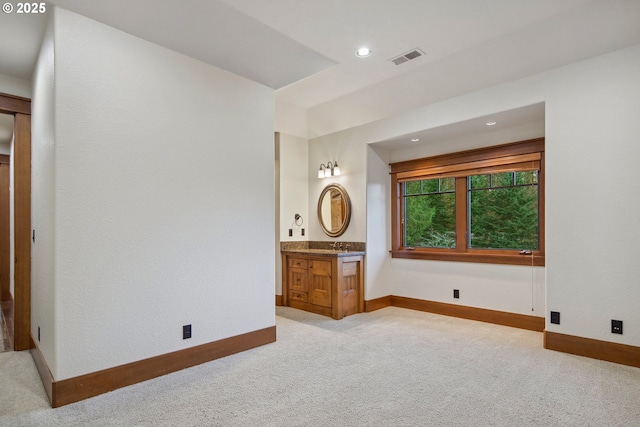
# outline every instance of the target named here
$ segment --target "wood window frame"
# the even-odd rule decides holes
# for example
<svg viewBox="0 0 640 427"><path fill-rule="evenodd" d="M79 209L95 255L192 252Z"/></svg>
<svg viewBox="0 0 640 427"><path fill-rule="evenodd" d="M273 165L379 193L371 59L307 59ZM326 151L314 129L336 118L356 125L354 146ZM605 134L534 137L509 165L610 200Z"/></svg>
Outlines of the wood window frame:
<svg viewBox="0 0 640 427"><path fill-rule="evenodd" d="M392 258L400 258L519 265L545 266L545 189L544 154L544 137L512 143L395 163L391 163L392 231ZM527 169L527 165L539 165L538 185L539 203L538 207L539 235L539 248L524 256L519 250L499 249L475 249L467 247L467 189L466 176L499 171L504 164L505 169ZM403 204L402 183L420 177L427 179L446 177L456 176L456 248L431 248L403 246L402 230Z"/></svg>

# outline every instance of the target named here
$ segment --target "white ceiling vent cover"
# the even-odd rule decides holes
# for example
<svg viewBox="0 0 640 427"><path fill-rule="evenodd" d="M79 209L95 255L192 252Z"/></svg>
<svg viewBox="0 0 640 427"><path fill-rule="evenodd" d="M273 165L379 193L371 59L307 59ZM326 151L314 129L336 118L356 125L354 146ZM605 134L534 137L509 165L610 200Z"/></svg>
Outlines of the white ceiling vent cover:
<svg viewBox="0 0 640 427"><path fill-rule="evenodd" d="M426 54L421 50L417 48L416 48L390 60L392 62L396 65L399 65L422 56Z"/></svg>

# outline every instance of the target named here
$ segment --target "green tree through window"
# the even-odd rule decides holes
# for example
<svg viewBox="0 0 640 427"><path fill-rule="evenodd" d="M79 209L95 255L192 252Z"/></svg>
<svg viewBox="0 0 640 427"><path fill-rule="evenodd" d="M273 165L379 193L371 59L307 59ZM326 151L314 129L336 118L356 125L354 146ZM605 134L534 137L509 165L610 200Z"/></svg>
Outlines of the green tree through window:
<svg viewBox="0 0 640 427"><path fill-rule="evenodd" d="M416 181L409 181L404 184L405 240L405 246L451 248L455 247L455 178L444 178Z"/></svg>
<svg viewBox="0 0 640 427"><path fill-rule="evenodd" d="M538 250L538 188L537 171L521 171L472 176L468 178L470 237L469 235L469 248Z"/></svg>

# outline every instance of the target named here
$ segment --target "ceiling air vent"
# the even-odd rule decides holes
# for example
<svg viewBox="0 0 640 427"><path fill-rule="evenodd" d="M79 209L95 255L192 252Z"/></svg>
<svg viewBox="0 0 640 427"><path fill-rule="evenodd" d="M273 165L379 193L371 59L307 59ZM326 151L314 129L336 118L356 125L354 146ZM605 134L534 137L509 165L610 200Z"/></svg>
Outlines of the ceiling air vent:
<svg viewBox="0 0 640 427"><path fill-rule="evenodd" d="M420 57L424 55L424 52L417 48L410 51L392 59L391 60L395 65L399 65L409 61Z"/></svg>

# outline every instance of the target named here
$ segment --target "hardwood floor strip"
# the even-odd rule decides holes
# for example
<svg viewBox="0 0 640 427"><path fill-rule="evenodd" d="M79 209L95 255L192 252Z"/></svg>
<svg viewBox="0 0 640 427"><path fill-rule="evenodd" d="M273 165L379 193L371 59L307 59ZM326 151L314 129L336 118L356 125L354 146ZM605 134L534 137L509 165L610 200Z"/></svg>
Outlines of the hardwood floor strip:
<svg viewBox="0 0 640 427"><path fill-rule="evenodd" d="M224 357L276 341L276 326L267 328L174 352L91 373L73 378L53 382L51 403L54 408L76 402L127 386L151 379L170 373Z"/></svg>
<svg viewBox="0 0 640 427"><path fill-rule="evenodd" d="M0 329L2 339L0 343L0 352L13 350L13 325L14 321L13 320L14 316L13 311L13 300L9 300L0 302L1 311L0 315L2 318Z"/></svg>
<svg viewBox="0 0 640 427"><path fill-rule="evenodd" d="M365 312L370 312L391 306L392 296L386 296L379 298L365 301Z"/></svg>
<svg viewBox="0 0 640 427"><path fill-rule="evenodd" d="M544 331L545 325L545 318L479 308L444 303L410 298L397 296L391 296L391 305L394 306L444 315L502 325L540 332Z"/></svg>
<svg viewBox="0 0 640 427"><path fill-rule="evenodd" d="M544 331L544 348L548 349L592 358L636 367L640 367L640 347L633 346L610 342L563 334L548 331Z"/></svg>

